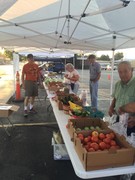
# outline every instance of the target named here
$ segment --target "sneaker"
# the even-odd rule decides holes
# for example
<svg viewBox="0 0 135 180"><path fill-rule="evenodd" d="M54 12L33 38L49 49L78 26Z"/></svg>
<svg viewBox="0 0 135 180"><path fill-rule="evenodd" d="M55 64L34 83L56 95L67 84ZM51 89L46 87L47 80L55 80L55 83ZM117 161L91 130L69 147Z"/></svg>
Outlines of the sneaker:
<svg viewBox="0 0 135 180"><path fill-rule="evenodd" d="M28 114L27 110L24 110L24 117L27 117L28 115Z"/></svg>
<svg viewBox="0 0 135 180"><path fill-rule="evenodd" d="M33 107L32 109L30 109L29 113L34 114L38 113L37 112Z"/></svg>

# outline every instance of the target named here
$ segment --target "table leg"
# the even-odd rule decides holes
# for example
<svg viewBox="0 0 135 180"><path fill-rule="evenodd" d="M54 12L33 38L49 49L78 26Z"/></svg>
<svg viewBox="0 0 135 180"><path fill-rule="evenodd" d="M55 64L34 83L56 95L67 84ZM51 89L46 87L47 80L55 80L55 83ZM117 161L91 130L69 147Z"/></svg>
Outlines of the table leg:
<svg viewBox="0 0 135 180"><path fill-rule="evenodd" d="M11 136L7 128L9 128L7 127L9 126L5 127L2 121L0 119L0 122L6 133L9 137ZM13 125L12 122L11 125ZM8 119L8 118L7 117L7 119Z"/></svg>

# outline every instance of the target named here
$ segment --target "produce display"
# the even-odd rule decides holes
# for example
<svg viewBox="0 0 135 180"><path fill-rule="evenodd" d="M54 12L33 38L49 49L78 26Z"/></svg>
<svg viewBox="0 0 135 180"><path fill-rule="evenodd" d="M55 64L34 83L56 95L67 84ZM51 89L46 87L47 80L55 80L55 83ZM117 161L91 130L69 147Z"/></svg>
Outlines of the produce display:
<svg viewBox="0 0 135 180"><path fill-rule="evenodd" d="M76 131L81 131L86 130L86 131L90 130L94 131L92 130L98 130L99 131L103 129L98 126L94 127L95 126L88 126L90 127L86 126L82 128L75 128Z"/></svg>
<svg viewBox="0 0 135 180"><path fill-rule="evenodd" d="M62 83L62 79L56 78L57 77L52 78L50 77L46 77L44 81L46 85L50 85L48 84L54 82L52 83L56 84L60 82Z"/></svg>
<svg viewBox="0 0 135 180"><path fill-rule="evenodd" d="M58 74L55 72L50 72L49 71L48 76L53 77L51 76L56 76Z"/></svg>
<svg viewBox="0 0 135 180"><path fill-rule="evenodd" d="M76 110L82 110L82 106L80 106L70 101L68 102L70 106L70 109L75 111Z"/></svg>
<svg viewBox="0 0 135 180"><path fill-rule="evenodd" d="M89 117L90 116L90 112L83 109L82 110L74 109L70 111L70 115L76 117Z"/></svg>
<svg viewBox="0 0 135 180"><path fill-rule="evenodd" d="M90 107L92 106L88 106L84 107L84 110L88 111L90 115L90 117L101 118L105 117L104 116L104 113L99 110L95 110Z"/></svg>
<svg viewBox="0 0 135 180"><path fill-rule="evenodd" d="M115 139L115 134L112 132L104 134L106 133L100 133L97 131L93 131L93 132L89 134L91 135L86 136L81 133L80 133L76 136L82 141L80 142L84 145L83 146L88 152L99 151L107 150L112 149L119 149L121 148L118 144Z"/></svg>
<svg viewBox="0 0 135 180"><path fill-rule="evenodd" d="M132 165L134 162L134 158L135 152L133 147L128 143L127 143L125 139L116 133L116 134L109 129L106 123L101 119L104 117L104 113L98 110L93 110L90 106L84 107L76 102L80 100L78 96L65 92L61 89L62 90L55 91L57 97L55 100L57 104L65 105L69 106L70 110L69 111L71 116L66 126L68 133L69 131L70 138L74 145L75 150L84 167L86 171L98 169L102 169L123 166ZM45 82L47 86L49 85L58 84L59 80L56 78L45 78ZM57 150L56 144L61 142L61 138L54 133L55 146L56 148L54 152ZM68 110L63 108L62 110L69 112Z"/></svg>
<svg viewBox="0 0 135 180"><path fill-rule="evenodd" d="M72 94L68 94L64 96L62 96L58 99L65 105L71 106L70 105L70 104L75 102L79 101L79 99L76 95ZM77 104L76 107L79 107ZM83 108L81 107L80 107L81 109Z"/></svg>

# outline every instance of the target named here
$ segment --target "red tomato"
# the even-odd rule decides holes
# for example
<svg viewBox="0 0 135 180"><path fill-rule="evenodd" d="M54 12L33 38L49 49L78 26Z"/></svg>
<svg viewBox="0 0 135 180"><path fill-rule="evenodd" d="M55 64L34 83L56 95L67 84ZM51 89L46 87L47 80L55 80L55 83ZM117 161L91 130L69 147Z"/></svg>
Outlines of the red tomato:
<svg viewBox="0 0 135 180"><path fill-rule="evenodd" d="M99 140L97 136L92 136L91 139L92 142L98 142Z"/></svg>
<svg viewBox="0 0 135 180"><path fill-rule="evenodd" d="M88 152L94 152L95 151L94 148L90 148L89 147Z"/></svg>
<svg viewBox="0 0 135 180"><path fill-rule="evenodd" d="M99 145L97 143L93 142L94 143L91 143L90 147L94 149L96 152L99 148Z"/></svg>
<svg viewBox="0 0 135 180"><path fill-rule="evenodd" d="M110 138L111 140L112 136L110 134L106 134L106 138Z"/></svg>
<svg viewBox="0 0 135 180"><path fill-rule="evenodd" d="M107 138L103 139L103 142L107 143L105 144L110 144L111 140L110 138Z"/></svg>
<svg viewBox="0 0 135 180"><path fill-rule="evenodd" d="M101 140L105 138L105 134L101 133L100 132L99 137Z"/></svg>
<svg viewBox="0 0 135 180"><path fill-rule="evenodd" d="M88 143L89 142L89 138L87 137L85 137L83 141L85 142L83 143Z"/></svg>
<svg viewBox="0 0 135 180"><path fill-rule="evenodd" d="M111 139L114 139L115 138L115 134L112 132L109 134L111 135Z"/></svg>
<svg viewBox="0 0 135 180"><path fill-rule="evenodd" d="M77 136L81 141L81 143L84 139L84 138L83 134L78 134Z"/></svg>
<svg viewBox="0 0 135 180"><path fill-rule="evenodd" d="M111 140L110 145L112 146L116 146L117 145L115 141L113 140Z"/></svg>
<svg viewBox="0 0 135 180"><path fill-rule="evenodd" d="M100 142L99 145L100 149L103 150L107 148L106 145L106 143L104 142Z"/></svg>

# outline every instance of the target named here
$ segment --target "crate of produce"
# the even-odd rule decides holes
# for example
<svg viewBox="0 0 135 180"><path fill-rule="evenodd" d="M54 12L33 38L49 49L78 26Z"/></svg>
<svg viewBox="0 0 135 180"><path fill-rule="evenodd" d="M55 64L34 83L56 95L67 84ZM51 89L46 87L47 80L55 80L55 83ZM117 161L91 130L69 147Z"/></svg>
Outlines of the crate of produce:
<svg viewBox="0 0 135 180"><path fill-rule="evenodd" d="M70 118L68 121L67 128L70 135L72 141L73 141L74 133L77 132L82 132L87 131L91 132L97 130L95 131L102 132L106 131L106 129L109 129L107 124L102 120L99 118L95 118L83 117L81 118L82 117L75 119Z"/></svg>
<svg viewBox="0 0 135 180"><path fill-rule="evenodd" d="M134 163L134 159L135 151L133 147L126 141L125 137L110 131L109 133L109 131L102 133L97 133L97 131L94 131L91 133L86 132L82 133L74 133L74 146L77 153L86 171L93 170L103 169L108 168L112 168L116 167L133 165Z"/></svg>

